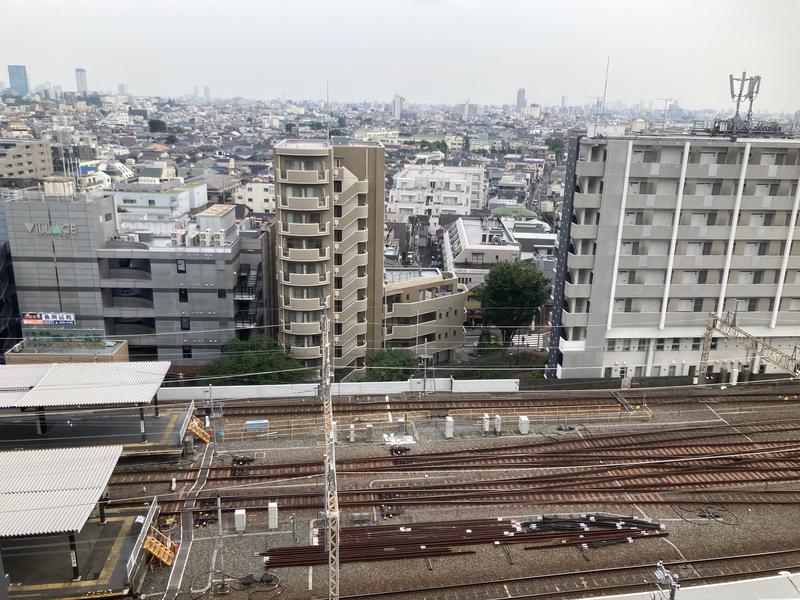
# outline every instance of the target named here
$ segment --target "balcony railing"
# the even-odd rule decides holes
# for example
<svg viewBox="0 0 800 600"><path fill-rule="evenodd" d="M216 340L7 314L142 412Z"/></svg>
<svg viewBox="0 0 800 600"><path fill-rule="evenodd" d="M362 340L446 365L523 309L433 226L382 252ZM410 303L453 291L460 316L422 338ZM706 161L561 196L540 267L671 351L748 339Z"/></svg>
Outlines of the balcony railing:
<svg viewBox="0 0 800 600"><path fill-rule="evenodd" d="M243 285L239 285L234 288L234 300L254 300L256 297L257 286Z"/></svg>
<svg viewBox="0 0 800 600"><path fill-rule="evenodd" d="M238 329L243 329L254 328L258 326L258 317L257 313L253 312L241 312L235 314L235 327Z"/></svg>

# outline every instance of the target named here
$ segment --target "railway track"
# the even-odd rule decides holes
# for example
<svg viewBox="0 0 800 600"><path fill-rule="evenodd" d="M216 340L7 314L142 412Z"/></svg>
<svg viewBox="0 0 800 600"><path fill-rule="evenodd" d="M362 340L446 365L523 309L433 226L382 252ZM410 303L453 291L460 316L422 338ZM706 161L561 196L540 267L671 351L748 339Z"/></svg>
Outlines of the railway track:
<svg viewBox="0 0 800 600"><path fill-rule="evenodd" d="M655 564L640 564L629 566L575 571L502 579L494 581L481 581L437 586L409 588L401 590L341 595L341 600L451 600L455 598L469 598L475 600L543 599L576 598L597 595L655 590ZM681 586L697 585L777 574L781 570L791 570L800 568L800 549L788 549L776 551L681 561L664 562L665 567L680 575Z"/></svg>

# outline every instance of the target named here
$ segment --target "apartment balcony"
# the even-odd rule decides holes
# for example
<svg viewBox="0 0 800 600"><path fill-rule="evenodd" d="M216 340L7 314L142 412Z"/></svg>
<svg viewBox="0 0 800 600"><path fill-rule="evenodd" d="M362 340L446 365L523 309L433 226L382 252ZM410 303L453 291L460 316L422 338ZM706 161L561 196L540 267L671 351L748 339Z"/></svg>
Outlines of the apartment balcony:
<svg viewBox="0 0 800 600"><path fill-rule="evenodd" d="M602 194L596 193L581 193L575 192L573 200L573 206L577 209L599 209L601 206Z"/></svg>
<svg viewBox="0 0 800 600"><path fill-rule="evenodd" d="M278 180L280 183L295 184L321 184L328 183L329 179L329 172L327 169L313 170L299 170L281 169L278 174Z"/></svg>
<svg viewBox="0 0 800 600"><path fill-rule="evenodd" d="M700 164L696 163L687 165L686 178L691 179L721 178L724 179L738 179L741 172L741 165L731 164L733 165L723 164Z"/></svg>
<svg viewBox="0 0 800 600"><path fill-rule="evenodd" d="M354 253L350 258L344 261L342 265L336 266L336 264L333 268L335 275L344 275L348 273L353 269L359 266L368 266L368 254L364 253L362 254Z"/></svg>
<svg viewBox="0 0 800 600"><path fill-rule="evenodd" d="M114 282L118 283L120 287L130 287L130 281L152 281L152 275L150 271L131 268L120 268L102 269L101 267L100 273L101 283L103 286L110 285Z"/></svg>
<svg viewBox="0 0 800 600"><path fill-rule="evenodd" d="M354 346L340 357L332 359L337 368L349 366L359 358L365 357L367 353L367 345L365 341L364 343Z"/></svg>
<svg viewBox="0 0 800 600"><path fill-rule="evenodd" d="M621 312L614 310L612 318L612 327L619 327L628 325L633 326L644 326L654 328L658 326L661 314L660 312ZM706 319L707 315L701 312L700 316ZM688 315L692 315L692 313L684 313Z"/></svg>
<svg viewBox="0 0 800 600"><path fill-rule="evenodd" d="M362 277L355 277L350 281L342 285L341 289L333 291L336 299L344 300L357 293L358 290L366 290L368 283L368 279L366 275Z"/></svg>
<svg viewBox="0 0 800 600"><path fill-rule="evenodd" d="M328 256L327 248L308 248L304 249L300 248L281 248L281 257L287 260L299 262L317 262L327 260Z"/></svg>
<svg viewBox="0 0 800 600"><path fill-rule="evenodd" d="M626 209L648 209L652 208L669 209L673 209L677 204L677 194L651 194L629 193L626 198Z"/></svg>
<svg viewBox="0 0 800 600"><path fill-rule="evenodd" d="M110 300L106 303L104 303L104 308L136 309L153 310L154 306L153 300L144 297L136 296L111 296Z"/></svg>
<svg viewBox="0 0 800 600"><path fill-rule="evenodd" d="M777 291L777 284L751 284L729 283L726 289L726 297L731 298L769 297L774 298ZM785 292L783 297L786 297Z"/></svg>
<svg viewBox="0 0 800 600"><path fill-rule="evenodd" d="M672 225L636 225L624 224L622 234L623 239L671 239L672 229Z"/></svg>
<svg viewBox="0 0 800 600"><path fill-rule="evenodd" d="M319 321L313 322L296 322L284 323L282 328L285 333L295 335L321 335L321 325Z"/></svg>
<svg viewBox="0 0 800 600"><path fill-rule="evenodd" d="M748 164L746 175L748 179L787 179L797 181L800 176L800 165L758 165Z"/></svg>
<svg viewBox="0 0 800 600"><path fill-rule="evenodd" d="M588 284L577 284L565 283L565 293L566 297L571 298L590 298L592 285L587 283Z"/></svg>
<svg viewBox="0 0 800 600"><path fill-rule="evenodd" d="M570 234L573 239L597 239L598 225L581 225L572 223L570 230Z"/></svg>
<svg viewBox="0 0 800 600"><path fill-rule="evenodd" d="M630 170L630 178L652 177L671 178L678 180L680 176L681 168L681 164L667 164L657 162L653 163L632 163Z"/></svg>
<svg viewBox="0 0 800 600"><path fill-rule="evenodd" d="M783 241L787 239L788 226L757 226L741 225L737 227L735 239L740 240L764 241L775 240ZM797 239L798 228L796 228L795 235L795 239Z"/></svg>
<svg viewBox="0 0 800 600"><path fill-rule="evenodd" d="M327 223L287 223L281 222L281 232L284 235L299 236L299 237L318 236L327 235L329 229Z"/></svg>
<svg viewBox="0 0 800 600"><path fill-rule="evenodd" d="M341 205L346 204L358 194L368 194L369 188L369 182L365 180L358 180L360 181L355 181L350 185L342 190L339 194L334 194L334 204Z"/></svg>
<svg viewBox="0 0 800 600"><path fill-rule="evenodd" d="M726 225L701 226L691 225L679 225L677 236L678 240L685 240L701 242L715 240L728 240L730 235L731 227Z"/></svg>
<svg viewBox="0 0 800 600"><path fill-rule="evenodd" d="M366 321L358 322L350 326L339 335L335 336L335 343L338 345L344 345L354 337L360 335L366 335L368 327Z"/></svg>
<svg viewBox="0 0 800 600"><path fill-rule="evenodd" d="M673 269L677 270L719 269L724 268L725 255L695 255L677 254L674 256Z"/></svg>
<svg viewBox="0 0 800 600"><path fill-rule="evenodd" d="M593 255L584 254L576 255L578 254L569 253L567 257L567 266L571 269L590 269L594 268L594 262L595 256Z"/></svg>
<svg viewBox="0 0 800 600"><path fill-rule="evenodd" d="M718 298L722 284L717 283L713 284L694 284L684 283L678 284L674 283L670 285L669 296L671 298ZM661 294L663 295L663 286L659 286L662 290Z"/></svg>
<svg viewBox="0 0 800 600"><path fill-rule="evenodd" d="M572 313L562 309L562 326L567 327L586 327L588 324L588 313Z"/></svg>
<svg viewBox="0 0 800 600"><path fill-rule="evenodd" d="M322 310L323 306L323 301L319 298L294 298L283 296L281 296L281 305L283 309L298 311L313 311Z"/></svg>
<svg viewBox="0 0 800 600"><path fill-rule="evenodd" d="M369 233L368 229L358 230L360 229L354 229L347 235L343 235L343 238L341 242L334 242L334 250L339 251L343 249L349 248L360 242L367 242L369 237Z"/></svg>
<svg viewBox="0 0 800 600"><path fill-rule="evenodd" d="M322 356L321 346L290 346L290 352L294 358L305 360L309 360L320 359Z"/></svg>
<svg viewBox="0 0 800 600"><path fill-rule="evenodd" d="M782 256L774 255L753 256L733 255L731 258L731 269L736 270L771 269L781 269ZM800 268L800 256L792 256L789 261L789 268ZM792 259L796 259L794 262Z"/></svg>
<svg viewBox="0 0 800 600"><path fill-rule="evenodd" d="M280 206L286 209L302 211L303 210L312 210L316 211L321 210L326 210L330 208L330 196L312 197L288 197L282 196L280 199Z"/></svg>
<svg viewBox="0 0 800 600"><path fill-rule="evenodd" d="M765 210L790 211L793 209L794 197L785 195L781 196L757 195L743 195L741 202L741 210L751 210L758 211Z"/></svg>
<svg viewBox="0 0 800 600"><path fill-rule="evenodd" d="M634 270L639 268L656 269L667 269L668 257L665 255L649 255L643 254L641 255L620 255L618 268L624 270Z"/></svg>
<svg viewBox="0 0 800 600"><path fill-rule="evenodd" d="M366 312L367 308L367 300L365 297L364 299L347 302L342 311L336 314L335 320L338 321L345 322L355 317L357 313L361 312L362 313Z"/></svg>
<svg viewBox="0 0 800 600"><path fill-rule="evenodd" d="M588 177L586 176L599 177L604 175L605 163L600 161L578 161L576 165L576 175L579 177Z"/></svg>
<svg viewBox="0 0 800 600"><path fill-rule="evenodd" d="M342 228L350 224L355 220L361 218L367 218L369 215L369 206L360 206L356 205L347 211L343 212L342 216L334 220L334 227Z"/></svg>
<svg viewBox="0 0 800 600"><path fill-rule="evenodd" d="M234 324L236 329L250 329L258 327L258 312L236 312L234 319Z"/></svg>
<svg viewBox="0 0 800 600"><path fill-rule="evenodd" d="M255 300L257 296L257 286L247 285L237 285L234 289L233 294L234 300L249 301Z"/></svg>
<svg viewBox="0 0 800 600"><path fill-rule="evenodd" d="M288 273L281 272L280 278L282 282L290 285L301 286L315 286L326 285L330 282L326 273L310 273L306 274Z"/></svg>

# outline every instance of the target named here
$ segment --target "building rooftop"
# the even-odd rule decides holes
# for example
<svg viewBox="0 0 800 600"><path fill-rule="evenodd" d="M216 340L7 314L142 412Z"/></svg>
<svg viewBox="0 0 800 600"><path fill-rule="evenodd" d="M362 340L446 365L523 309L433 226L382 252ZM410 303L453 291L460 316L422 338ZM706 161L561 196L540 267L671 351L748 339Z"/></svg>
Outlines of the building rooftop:
<svg viewBox="0 0 800 600"><path fill-rule="evenodd" d="M476 217L460 218L467 240L468 245L472 246L483 245L517 245L516 241L509 231L496 219L487 219ZM489 236L484 241L484 235ZM498 241L491 241L496 238Z"/></svg>
<svg viewBox="0 0 800 600"><path fill-rule="evenodd" d="M3 509L0 513L0 538L21 536L53 534L80 531L88 519L107 485L122 450L122 445L91 447L0 452L0 499Z"/></svg>
<svg viewBox="0 0 800 600"><path fill-rule="evenodd" d="M303 139L287 139L281 141L275 145L275 151L309 150L328 150L333 146L330 142L325 140Z"/></svg>
<svg viewBox="0 0 800 600"><path fill-rule="evenodd" d="M440 270L436 268L386 268L384 271L384 284L389 284L412 281L416 279L435 277L441 278L442 274Z"/></svg>
<svg viewBox="0 0 800 600"><path fill-rule="evenodd" d="M209 206L195 216L223 216L236 209L234 205L215 204L210 206Z"/></svg>

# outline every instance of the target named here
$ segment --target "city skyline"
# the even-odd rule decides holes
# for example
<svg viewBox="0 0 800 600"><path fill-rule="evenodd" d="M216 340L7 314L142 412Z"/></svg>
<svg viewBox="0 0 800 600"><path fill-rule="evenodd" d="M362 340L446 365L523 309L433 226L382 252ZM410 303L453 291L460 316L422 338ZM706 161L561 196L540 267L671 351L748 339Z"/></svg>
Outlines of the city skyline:
<svg viewBox="0 0 800 600"><path fill-rule="evenodd" d="M210 86L216 97L324 99L328 80L332 102L389 101L396 90L413 104L455 104L468 100L477 104L513 105L516 89L525 87L529 103L557 106L564 94L570 105L586 105L603 92L606 58L611 60L607 102L658 104L659 98L671 97L690 109L729 107L727 77L744 69L761 74L765 82L756 109L765 112L795 112L800 82L792 77L788 41L797 11L790 3L773 0L758 3L710 1L696 5L684 0L671 4L669 9L620 0L599 7L583 0L574 0L556 5L510 1L498 7L482 1L459 2L457 12L453 0L424 3L426 19L414 19L420 0L386 2L393 27L375 27L371 3L355 0L342 3L357 37L331 36L329 23L339 9L314 0L302 0L289 6L240 0L228 21L207 2L193 3L191 12L181 2L159 7L160 20L152 21L154 3L145 1L138 12L113 20L115 7L109 7L114 28L97 28L83 10L70 11L57 23L44 23L35 30L16 28L0 39L0 52L9 64L26 64L33 87L46 82L71 90L74 86L74 68L84 66L95 90L114 90L121 79L137 94L155 96L185 96L195 86ZM291 57L261 62L251 58L264 55L264 23L288 22L302 13L308 40L304 46L294 46ZM138 47L135 60L107 62L105 49L146 29L163 41L158 47ZM752 43L731 43L728 32L766 17L772 21L775 32ZM23 23L36 18L50 3L12 0L3 8L10 22ZM55 55L29 49L65 30L74 32L72 47ZM266 43L280 48L295 36L293 28L269 27ZM722 14L729 26L714 29ZM584 18L572 23L569 16L581 13ZM431 54L432 40L442 48ZM368 61L370 77L362 77Z"/></svg>

